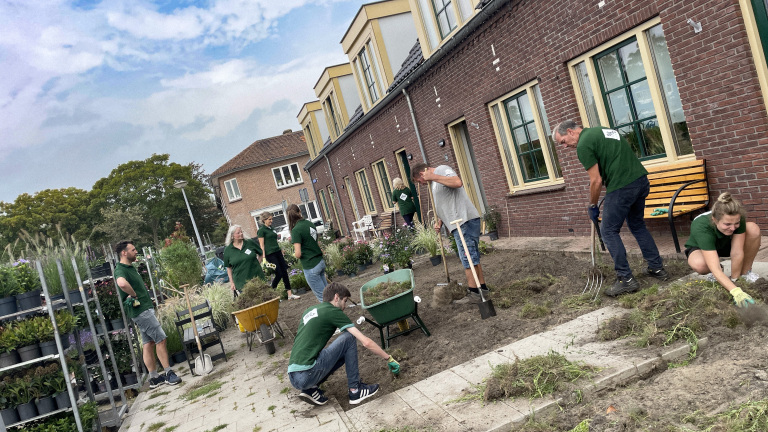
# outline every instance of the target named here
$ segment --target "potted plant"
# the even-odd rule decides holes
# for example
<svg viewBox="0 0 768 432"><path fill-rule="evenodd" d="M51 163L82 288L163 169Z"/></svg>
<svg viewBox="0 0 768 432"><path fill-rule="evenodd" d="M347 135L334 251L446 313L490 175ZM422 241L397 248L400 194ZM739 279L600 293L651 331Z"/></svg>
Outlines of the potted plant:
<svg viewBox="0 0 768 432"><path fill-rule="evenodd" d="M11 376L7 374L0 383L0 415L5 426L8 426L18 422L20 420L18 414L12 393L11 394L9 384L12 380Z"/></svg>
<svg viewBox="0 0 768 432"><path fill-rule="evenodd" d="M36 324L33 319L25 319L27 320L20 321L14 326L13 330L18 339L17 351L22 362L23 362L35 359L41 356L38 341L38 337Z"/></svg>
<svg viewBox="0 0 768 432"><path fill-rule="evenodd" d="M430 255L430 261L434 267L442 262L442 256L438 254L439 238L439 234L433 229L431 225L424 224L420 222L416 222L414 235L411 241L411 245L414 249L428 252Z"/></svg>
<svg viewBox="0 0 768 432"><path fill-rule="evenodd" d="M54 328L53 323L48 316L38 316L31 319L31 324L35 331L39 344L41 356L56 354L58 351L54 337Z"/></svg>
<svg viewBox="0 0 768 432"><path fill-rule="evenodd" d="M55 313L56 320L61 337L62 349L66 350L70 345L70 335L74 330L77 324L77 320L75 316L71 314L67 311L60 311Z"/></svg>
<svg viewBox="0 0 768 432"><path fill-rule="evenodd" d="M104 315L105 321L109 321L112 330L119 330L124 328L123 317L120 308L119 299L116 293L113 281L109 280L101 281L96 284L96 291L98 295L102 311Z"/></svg>
<svg viewBox="0 0 768 432"><path fill-rule="evenodd" d="M16 300L16 295L20 293L20 286L16 278L14 269L9 267L0 266L0 316L10 315L17 311Z"/></svg>
<svg viewBox="0 0 768 432"><path fill-rule="evenodd" d="M24 377L14 379L10 384L9 388L12 395L12 399L16 406L16 407L21 422L37 416L38 415L34 400L36 396L34 390L30 384Z"/></svg>
<svg viewBox="0 0 768 432"><path fill-rule="evenodd" d="M497 228L501 221L501 214L493 207L489 207L483 216L483 219L486 225L486 230L491 240L498 240L498 235Z"/></svg>
<svg viewBox="0 0 768 432"><path fill-rule="evenodd" d="M41 285L38 277L33 270L29 261L21 259L14 263L15 277L19 284L20 293L16 296L19 310L27 310L42 306L42 301L40 296L41 292Z"/></svg>
<svg viewBox="0 0 768 432"><path fill-rule="evenodd" d="M53 392L52 395L56 403L57 409L62 409L71 407L71 401L67 389L66 380L60 367L57 372L48 376L47 384L50 390Z"/></svg>
<svg viewBox="0 0 768 432"><path fill-rule="evenodd" d="M361 242L354 245L354 251L355 261L358 266L359 271L363 272L372 261L373 252L370 246L366 242Z"/></svg>
<svg viewBox="0 0 768 432"><path fill-rule="evenodd" d="M18 339L14 330L10 324L6 324L0 331L0 367L7 367L12 366L20 362L20 359L17 351L18 343Z"/></svg>
<svg viewBox="0 0 768 432"><path fill-rule="evenodd" d="M51 364L50 366L33 368L33 373L27 376L28 381L32 389L33 394L35 394L35 405L39 415L48 414L56 409L56 403L48 385L48 376L55 372L56 364Z"/></svg>

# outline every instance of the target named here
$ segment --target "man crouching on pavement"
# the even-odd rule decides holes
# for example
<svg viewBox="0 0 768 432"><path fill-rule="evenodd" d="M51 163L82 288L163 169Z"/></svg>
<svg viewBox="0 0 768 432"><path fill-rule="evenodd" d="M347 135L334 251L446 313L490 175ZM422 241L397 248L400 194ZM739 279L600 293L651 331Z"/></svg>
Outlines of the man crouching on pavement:
<svg viewBox="0 0 768 432"><path fill-rule="evenodd" d="M350 299L351 293L343 284L333 282L326 287L323 294L323 303L311 306L304 311L294 342L289 362L288 373L291 384L302 392L298 395L310 404L323 405L329 400L317 387L344 364L347 376L349 403L355 405L372 396L379 390L379 384L364 384L359 379L357 348L357 340L367 349L388 362L389 370L396 375L400 372L400 365L376 343L358 330L343 311ZM324 347L338 329L342 332L328 347Z"/></svg>

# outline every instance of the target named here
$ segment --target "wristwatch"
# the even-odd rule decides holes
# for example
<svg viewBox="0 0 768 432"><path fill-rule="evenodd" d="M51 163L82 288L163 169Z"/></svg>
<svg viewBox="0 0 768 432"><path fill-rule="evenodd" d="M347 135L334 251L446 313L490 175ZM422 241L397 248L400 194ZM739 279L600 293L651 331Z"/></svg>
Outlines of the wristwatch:
<svg viewBox="0 0 768 432"><path fill-rule="evenodd" d="M596 208L597 206L597 204L589 204L589 206L587 207L592 208Z"/></svg>

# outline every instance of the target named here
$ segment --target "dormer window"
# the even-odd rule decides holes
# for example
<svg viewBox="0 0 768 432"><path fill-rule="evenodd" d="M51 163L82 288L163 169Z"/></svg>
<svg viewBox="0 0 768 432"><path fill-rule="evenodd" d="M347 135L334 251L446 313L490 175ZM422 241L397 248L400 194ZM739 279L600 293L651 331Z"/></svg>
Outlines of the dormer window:
<svg viewBox="0 0 768 432"><path fill-rule="evenodd" d="M372 66L368 53L368 49L371 44L366 44L358 55L359 65L364 79L367 92L366 96L372 104L376 102L379 98L379 97L376 85L376 77L374 68Z"/></svg>
<svg viewBox="0 0 768 432"><path fill-rule="evenodd" d="M441 36L444 38L454 30L457 26L456 14L451 0L432 0L434 11L440 30Z"/></svg>

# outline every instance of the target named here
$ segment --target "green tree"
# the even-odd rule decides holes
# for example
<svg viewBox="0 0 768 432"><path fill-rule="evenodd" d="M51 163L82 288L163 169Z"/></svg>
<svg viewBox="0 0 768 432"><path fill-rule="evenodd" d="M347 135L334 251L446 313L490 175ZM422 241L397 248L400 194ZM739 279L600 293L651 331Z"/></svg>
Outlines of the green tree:
<svg viewBox="0 0 768 432"><path fill-rule="evenodd" d="M140 243L149 239L141 233L141 228L143 224L141 212L135 208L122 209L118 207L101 208L101 222L96 225L93 230L93 237L97 242L100 240L111 244L115 244L123 240L132 240Z"/></svg>

